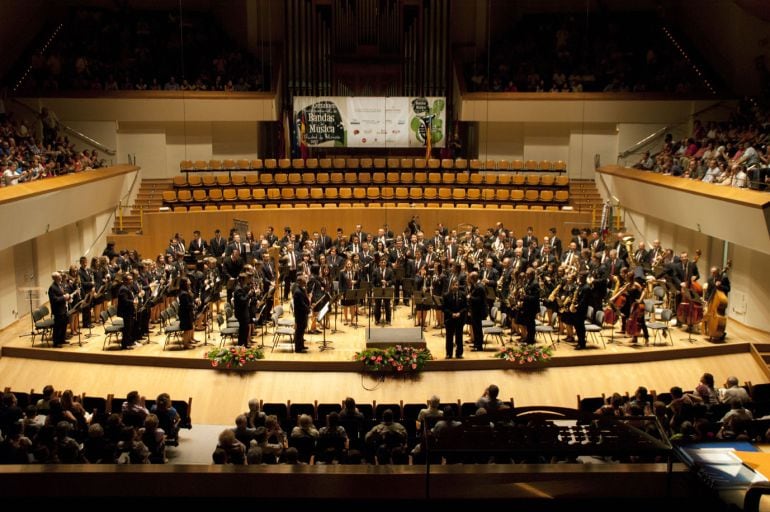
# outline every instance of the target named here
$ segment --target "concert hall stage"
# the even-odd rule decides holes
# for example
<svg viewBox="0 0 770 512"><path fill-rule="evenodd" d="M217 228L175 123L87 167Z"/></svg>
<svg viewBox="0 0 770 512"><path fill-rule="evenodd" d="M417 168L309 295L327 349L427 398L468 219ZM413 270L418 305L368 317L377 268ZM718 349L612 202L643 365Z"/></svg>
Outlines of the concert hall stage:
<svg viewBox="0 0 770 512"><path fill-rule="evenodd" d="M211 369L210 363L205 355L209 349L220 346L218 333L214 332L208 343L185 351L176 343L163 348L163 335L153 334L151 341L128 351L120 350L119 345L111 344L102 350L103 339L101 334L79 344L75 336L65 348L55 349L40 344L37 338L33 348L29 337L4 336L1 356L39 360L182 369ZM300 354L292 352L288 344L280 344L272 351L272 336L265 335L264 358L239 371L361 372L361 365L354 357L357 351L374 346L386 347L399 343L409 343L413 337L419 342L419 328L372 328L373 339L367 339L365 327L348 333L327 334L327 343L334 340L334 350L321 351L323 335L307 335L306 342L309 352ZM562 341L556 345L552 360L541 368L659 362L680 359L750 353L761 363L761 357L752 348L751 343L737 340L715 344L695 336L692 342L679 340L681 334L678 329L670 329L676 340L675 345L644 346L634 345L617 337L604 348L599 344L589 343L589 350L575 351L573 345ZM423 332L422 342L430 349L434 359L426 364L424 371L518 370L510 362L493 357L501 348L501 344L489 342L483 352L466 351L466 357L461 360L444 358L444 337L436 330ZM255 336L256 346L260 345L261 337ZM202 333L196 333L196 337L202 337ZM403 336L407 331L410 338Z"/></svg>

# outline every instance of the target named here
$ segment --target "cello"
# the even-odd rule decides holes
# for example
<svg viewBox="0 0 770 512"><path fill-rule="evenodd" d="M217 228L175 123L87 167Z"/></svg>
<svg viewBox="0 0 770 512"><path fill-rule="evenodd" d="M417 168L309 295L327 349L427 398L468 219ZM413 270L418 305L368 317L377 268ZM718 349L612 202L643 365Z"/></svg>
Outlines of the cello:
<svg viewBox="0 0 770 512"><path fill-rule="evenodd" d="M728 301L727 296L723 291L717 288L712 294L707 304L707 310L702 322L702 333L711 340L720 340L724 337L727 317L726 313ZM730 268L733 260L729 260L725 268L721 269L719 275L721 281Z"/></svg>

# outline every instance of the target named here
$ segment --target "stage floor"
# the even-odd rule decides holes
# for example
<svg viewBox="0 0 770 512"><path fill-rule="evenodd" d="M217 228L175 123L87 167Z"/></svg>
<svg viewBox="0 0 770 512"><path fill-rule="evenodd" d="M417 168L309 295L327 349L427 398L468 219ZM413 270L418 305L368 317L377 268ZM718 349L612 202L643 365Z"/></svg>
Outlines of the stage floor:
<svg viewBox="0 0 770 512"><path fill-rule="evenodd" d="M491 341L484 352L466 352L463 360L444 360L444 339L438 329L428 329L423 336L437 360L428 362L425 371L414 377L381 379L360 373L360 364L352 360L355 352L364 349L366 317L358 328L337 324L345 332L327 333L327 340L334 340L334 350L320 352L322 335L307 335L309 353L295 355L288 344L280 345L255 366L256 371L213 371L204 356L209 347L181 350L176 346L164 351L161 336L153 334L151 343L130 351L117 350L117 345L102 351L103 328L92 329L95 336L79 347L76 336L66 349L31 347L29 333L29 316L0 332L1 353L0 364L1 385L18 391L41 390L45 384L95 396L113 395L120 400L133 389L150 398L167 391L176 399L194 398L193 423L231 424L252 397L269 402L338 402L350 395L360 402L395 403L421 403L435 393L444 401L475 401L489 384L499 384L503 398L514 398L517 406L538 405L576 407L576 396L594 396L615 392L632 392L639 384L662 393L674 385L693 388L704 371L712 372L720 385L731 374L743 381L770 382L767 366L751 350L751 343L770 344L770 335L729 322L727 343L713 344L696 335L688 342L686 333L675 327L670 330L675 346L631 346L628 339L616 339L604 348L589 341L590 350L576 351L569 343L558 343L552 363L540 370L520 372L509 363L492 357L501 345ZM414 327L402 305L393 317L393 327ZM215 332L210 341L219 346L219 335ZM270 345L268 334L264 344Z"/></svg>
<svg viewBox="0 0 770 512"><path fill-rule="evenodd" d="M79 344L78 335L69 339L70 344L59 350L41 344L38 335L33 348L29 334L30 322L28 315L4 330L0 336L3 356L62 361L188 368L209 368L205 355L212 346L219 347L221 340L217 327L205 337L208 344L186 350L177 342L171 342L164 348L165 335L153 324L150 341L129 351L120 350L119 344L111 343L104 348L104 328L96 325L87 339L88 330L82 330ZM690 334L677 327L669 328L667 338L659 337L655 345L652 340L647 347L640 336L638 344L631 343L631 339L607 328L601 333L604 339L588 337L588 350L576 351L574 345L554 336L553 365L567 366L593 364L609 364L745 352L747 343L770 343L770 334L743 326L731 320L728 324L728 339L724 342L712 342L698 334ZM265 358L251 367L255 370L327 371L359 371L359 365L354 359L356 352L366 349L366 332L370 325L368 316L361 314L357 326L344 325L341 315L335 324L333 316L325 334L305 334L307 353L294 353L292 344L285 339L273 348L272 328L257 331L252 340L253 345L264 345ZM463 360L445 360L445 331L431 325L421 335L435 359L426 366L426 370L505 369L511 364L494 357L503 347L498 339L489 336L483 352L471 352L466 333L466 347ZM373 332L404 332L415 329L410 307L401 305L395 308L390 327L371 327ZM502 339L506 347L515 343L507 329ZM551 345L550 339L538 336L538 343ZM195 338L204 341L204 332L196 331ZM434 321L430 316L428 323L432 325Z"/></svg>

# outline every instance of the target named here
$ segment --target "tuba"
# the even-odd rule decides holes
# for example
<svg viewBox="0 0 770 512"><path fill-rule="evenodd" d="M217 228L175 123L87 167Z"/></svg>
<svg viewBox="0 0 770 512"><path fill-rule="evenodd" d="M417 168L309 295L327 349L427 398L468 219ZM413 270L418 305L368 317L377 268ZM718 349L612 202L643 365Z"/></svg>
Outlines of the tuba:
<svg viewBox="0 0 770 512"><path fill-rule="evenodd" d="M628 265L629 271L633 272L636 266L636 264L633 256L634 252L633 249L633 245L635 238L629 235L622 238L622 241L626 248L627 253L626 258L626 262Z"/></svg>

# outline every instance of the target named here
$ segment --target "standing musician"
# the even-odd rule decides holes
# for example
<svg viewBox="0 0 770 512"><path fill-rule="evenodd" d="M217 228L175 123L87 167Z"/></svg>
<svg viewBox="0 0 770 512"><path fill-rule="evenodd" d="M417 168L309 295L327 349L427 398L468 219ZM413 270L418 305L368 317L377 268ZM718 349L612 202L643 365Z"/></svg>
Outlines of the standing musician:
<svg viewBox="0 0 770 512"><path fill-rule="evenodd" d="M52 272L52 279L53 281L49 288L48 293L49 300L54 318L54 322L52 338L54 348L59 348L63 345L68 343L66 340L66 328L68 319L67 310L67 303L71 296L63 290L62 283L62 275L58 272Z"/></svg>
<svg viewBox="0 0 770 512"><path fill-rule="evenodd" d="M591 291L590 287L587 283L587 274L581 271L577 276L577 281L573 292L568 310L562 313L562 321L573 327L577 337L577 343L576 350L582 350L586 348L586 339L585 320L591 296Z"/></svg>
<svg viewBox="0 0 770 512"><path fill-rule="evenodd" d="M134 320L136 312L136 300L132 289L133 285L133 277L129 272L123 275L123 284L119 287L117 295L118 299L117 311L117 315L123 319L123 324L121 346L122 350L129 350L133 348L135 344L133 339L134 327Z"/></svg>
<svg viewBox="0 0 770 512"><path fill-rule="evenodd" d="M463 359L463 341L462 337L468 305L465 295L460 292L459 284L459 280L454 280L449 290L443 297L443 313L445 321L446 339L445 347L446 349L446 358L451 360L454 348L455 357L459 359Z"/></svg>
<svg viewBox="0 0 770 512"><path fill-rule="evenodd" d="M296 283L297 285L293 293L293 307L295 318L295 331L294 336L295 352L300 353L309 351L304 345L304 336L308 321L308 316L311 311L310 306L310 302L306 288L306 280L304 276L299 276Z"/></svg>
<svg viewBox="0 0 770 512"><path fill-rule="evenodd" d="M379 268L374 273L372 283L373 287L384 288L388 288L393 284L394 276L393 270L387 266L387 262L384 258L379 261ZM376 299L374 311L375 320L376 324L381 324L382 312L383 306L385 311L385 323L390 324L391 322L391 303L390 299Z"/></svg>
<svg viewBox="0 0 770 512"><path fill-rule="evenodd" d="M724 270L715 266L710 268L710 275L707 282L708 286L704 298L708 303L717 290L721 291L728 296L731 289L729 278Z"/></svg>
<svg viewBox="0 0 770 512"><path fill-rule="evenodd" d="M468 278L468 286L469 290L468 297L468 302L470 313L470 323L473 340L473 346L472 351L483 351L483 340L482 321L487 315L486 293L484 288L479 281L479 276L477 272L471 272Z"/></svg>
<svg viewBox="0 0 770 512"><path fill-rule="evenodd" d="M209 245L209 251L214 257L219 258L224 255L227 246L227 242L224 237L221 236L221 231L217 228L215 231L215 236L210 240Z"/></svg>
<svg viewBox="0 0 770 512"><path fill-rule="evenodd" d="M353 323L354 319L357 315L357 305L355 299L345 298L344 295L351 290L359 288L359 278L357 274L353 269L353 264L352 260L346 260L344 268L340 273L339 278L339 288L341 293L343 293L343 298L341 303L343 307L343 311L344 325L349 325Z"/></svg>
<svg viewBox="0 0 770 512"><path fill-rule="evenodd" d="M228 302L232 299L234 288L239 277L243 270L244 265L242 260L240 257L240 249L234 249L229 256L227 256L223 264L223 268L227 279L227 298Z"/></svg>
<svg viewBox="0 0 770 512"><path fill-rule="evenodd" d="M71 265L64 276L63 283L64 291L71 296L67 303L70 331L72 336L79 334L79 312L72 309L82 297L82 291L80 286L78 266Z"/></svg>
<svg viewBox="0 0 770 512"><path fill-rule="evenodd" d="M80 266L78 270L78 276L81 286L82 292L86 301L82 309L82 322L84 328L91 328L91 310L93 303L93 299L95 291L95 287L93 270L89 267L87 258L84 256L79 259Z"/></svg>
<svg viewBox="0 0 770 512"><path fill-rule="evenodd" d="M424 264L418 271L414 281L414 292L423 292L423 294L429 291L431 283L427 273L427 268ZM416 323L415 326L419 326L424 329L426 324L425 320L426 320L427 313L431 307L422 300L418 303L414 303L415 313L415 319Z"/></svg>
<svg viewBox="0 0 770 512"><path fill-rule="evenodd" d="M185 277L180 280L179 289L180 289L178 297L179 303L178 315L180 328L183 332L182 337L182 341L184 349L192 348L192 344L197 342L193 340L194 328L194 316L195 304L198 299L193 299L193 295L190 291L190 281Z"/></svg>
<svg viewBox="0 0 770 512"><path fill-rule="evenodd" d="M442 297L448 289L446 276L443 270L442 265L437 258L433 263L433 265L430 277L431 283L431 294L435 297L437 296ZM434 299L434 311L436 316L434 328L438 328L445 323L443 308L439 305L438 301Z"/></svg>
<svg viewBox="0 0 770 512"><path fill-rule="evenodd" d="M310 267L310 276L307 287L311 303L312 319L311 328L307 333L314 334L318 334L320 333L317 322L317 313L319 313L323 305L323 299L328 291L325 286L324 282L321 280L320 271L320 267L316 264L312 264Z"/></svg>
<svg viewBox="0 0 770 512"><path fill-rule="evenodd" d="M731 286L727 272L727 268L723 269L716 267L711 267L710 272L710 276L707 282L708 283L704 298L708 307L715 306L712 302L712 298L717 291L721 291L727 296L731 290ZM718 308L714 307L714 311L708 310L707 315L718 315ZM724 329L719 339L724 340L727 333ZM728 263L729 268L730 263Z"/></svg>
<svg viewBox="0 0 770 512"><path fill-rule="evenodd" d="M206 243L202 238L199 230L195 230L193 234L193 240L190 242L187 253L194 255L205 255L207 250Z"/></svg>
<svg viewBox="0 0 770 512"><path fill-rule="evenodd" d="M628 273L627 278L630 285L626 292L627 296L626 302L621 309L622 318L621 331L631 336L633 344L636 344L639 332L643 333L646 346L649 342L649 335L644 316L644 305L642 300L644 287L644 280L641 278L634 278L633 273Z"/></svg>
<svg viewBox="0 0 770 512"><path fill-rule="evenodd" d="M536 317L539 312L540 306L540 289L535 268L528 268L526 272L526 277L527 283L525 287L525 294L522 308L521 323L526 328L526 343L533 346L536 342L535 338L536 330Z"/></svg>
<svg viewBox="0 0 770 512"><path fill-rule="evenodd" d="M251 322L250 317L250 301L254 294L254 290L249 281L249 275L244 272L239 274L237 283L232 293L233 299L234 314L239 323L238 340L238 345L248 347L249 343L250 326Z"/></svg>

